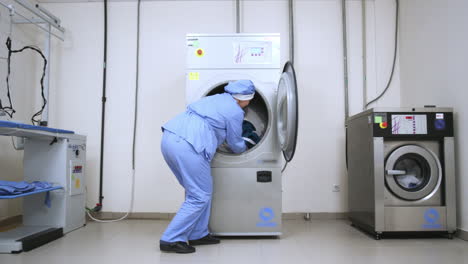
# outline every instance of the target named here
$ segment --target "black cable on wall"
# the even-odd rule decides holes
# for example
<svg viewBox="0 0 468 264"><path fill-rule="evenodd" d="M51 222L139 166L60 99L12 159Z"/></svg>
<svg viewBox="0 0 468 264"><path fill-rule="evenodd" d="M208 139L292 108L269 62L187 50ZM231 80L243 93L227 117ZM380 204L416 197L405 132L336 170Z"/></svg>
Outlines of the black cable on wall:
<svg viewBox="0 0 468 264"><path fill-rule="evenodd" d="M104 142L105 126L105 105L107 100L106 95L106 84L107 62L107 20L108 22L107 15L107 7L108 1L104 0L104 45L103 68L103 75L102 98L102 103L101 126L101 136L100 159L100 173L99 194L99 198L98 196L99 201L96 205L96 207L92 210L97 212L101 210L104 197L103 196L103 170L104 150L104 146L105 140Z"/></svg>
<svg viewBox="0 0 468 264"><path fill-rule="evenodd" d="M102 223L108 223L117 222L126 219L133 211L134 202L135 180L136 158L136 140L137 134L138 112L139 83L139 77L140 45L140 37L141 5L141 0L137 0L137 15L136 54L136 62L135 67L136 71L135 86L134 109L133 135L132 152L132 177L131 194L130 205L129 209L125 215L116 219L110 219L106 220L95 218L90 212L97 212L102 209L102 203L97 204L96 208L92 209L88 209L88 216L93 220ZM100 187L101 193L103 188L102 179L101 177L101 183ZM102 194L99 198L103 199Z"/></svg>
<svg viewBox="0 0 468 264"><path fill-rule="evenodd" d="M41 90L41 94L43 102L41 109L32 116L31 121L33 125L42 125L42 121L37 117L41 116L44 109L47 103L44 93L44 79L46 74L47 60L43 53L39 48L32 46L26 46L20 49L16 50L12 49L12 41L9 36L6 41L6 45L8 50L7 67L7 75L6 79L7 97L9 102L9 106L3 106L0 99L0 110L6 113L11 119L16 112L13 106L10 91L11 60L12 55L16 53L20 53L26 50L30 50L34 51L39 54L42 58L44 63L43 64L42 73L40 81ZM44 124L47 126L47 123Z"/></svg>

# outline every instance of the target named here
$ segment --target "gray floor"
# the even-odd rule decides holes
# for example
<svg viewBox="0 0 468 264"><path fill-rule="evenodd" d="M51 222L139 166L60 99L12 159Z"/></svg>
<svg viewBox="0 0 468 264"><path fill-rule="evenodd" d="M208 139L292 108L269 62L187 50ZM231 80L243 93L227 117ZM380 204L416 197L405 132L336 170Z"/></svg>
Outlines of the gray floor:
<svg viewBox="0 0 468 264"><path fill-rule="evenodd" d="M284 235L279 239L224 239L220 245L199 246L196 253L185 255L161 253L158 248L158 239L168 222L152 220L128 220L123 222L107 224L90 223L84 228L70 233L63 238L55 241L29 252L25 252L18 255L0 255L0 264L32 263L37 264L52 264L97 263L101 264L132 263L201 263L205 264L216 263L261 263L265 264L276 263L318 263L322 264L331 263L376 263L447 264L468 263L468 242L458 239L450 240L443 238L417 239L387 239L376 241L370 237L351 227L347 221L341 220L314 220L307 222L300 220L287 220L284 224Z"/></svg>

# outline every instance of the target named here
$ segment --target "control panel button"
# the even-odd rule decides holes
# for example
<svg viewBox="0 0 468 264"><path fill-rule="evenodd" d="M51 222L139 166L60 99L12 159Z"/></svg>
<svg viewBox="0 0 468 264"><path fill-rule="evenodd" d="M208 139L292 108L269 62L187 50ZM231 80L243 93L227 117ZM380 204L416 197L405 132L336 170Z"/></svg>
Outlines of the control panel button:
<svg viewBox="0 0 468 264"><path fill-rule="evenodd" d="M200 48L196 50L196 54L198 57L202 57L204 54L204 53L203 49Z"/></svg>
<svg viewBox="0 0 468 264"><path fill-rule="evenodd" d="M436 119L434 122L434 126L436 130L445 130L446 127L446 123L444 119Z"/></svg>

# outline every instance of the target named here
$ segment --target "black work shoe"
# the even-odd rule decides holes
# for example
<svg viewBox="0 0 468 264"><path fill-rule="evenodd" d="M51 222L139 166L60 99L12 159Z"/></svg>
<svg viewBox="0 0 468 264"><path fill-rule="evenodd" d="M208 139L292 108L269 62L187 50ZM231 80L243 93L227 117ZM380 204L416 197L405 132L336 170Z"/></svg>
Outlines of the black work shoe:
<svg viewBox="0 0 468 264"><path fill-rule="evenodd" d="M208 235L202 238L195 240L189 240L189 244L192 245L203 245L218 244L220 243L220 239L213 237L209 234Z"/></svg>
<svg viewBox="0 0 468 264"><path fill-rule="evenodd" d="M189 245L185 242L173 242L175 243L170 243L164 244L166 243L160 243L160 250L166 252L185 253L192 253L196 251L196 250L193 246Z"/></svg>

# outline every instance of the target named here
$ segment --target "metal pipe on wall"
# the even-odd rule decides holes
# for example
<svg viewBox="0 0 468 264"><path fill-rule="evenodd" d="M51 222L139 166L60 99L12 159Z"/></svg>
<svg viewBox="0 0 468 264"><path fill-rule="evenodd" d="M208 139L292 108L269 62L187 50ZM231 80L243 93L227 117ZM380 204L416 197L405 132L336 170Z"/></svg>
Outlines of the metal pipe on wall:
<svg viewBox="0 0 468 264"><path fill-rule="evenodd" d="M60 31L56 33L50 29L47 28L43 26L40 25L44 24L48 24L48 22L43 20L44 19L34 19L20 13L16 11L14 7L10 4L2 3L4 2L0 1L0 6L4 6L6 8L10 11L10 17L16 15L17 15L23 19L21 20L17 19L13 20L10 24L10 34L11 32L11 28L13 24L31 24L36 26L47 33L52 35L63 41L64 41L64 38L63 33L65 30L62 26L61 28L63 31Z"/></svg>
<svg viewBox="0 0 468 264"><path fill-rule="evenodd" d="M39 5L40 4L35 4L36 9L37 8L43 13L47 16L51 18L55 23L60 24L61 22L61 20L46 9Z"/></svg>
<svg viewBox="0 0 468 264"><path fill-rule="evenodd" d="M294 15L293 8L294 10L293 0L289 0L288 2L289 12L289 60L294 66Z"/></svg>
<svg viewBox="0 0 468 264"><path fill-rule="evenodd" d="M366 12L366 0L362 0L361 2L362 10L362 50L363 70L363 110L366 110L367 98L367 41Z"/></svg>
<svg viewBox="0 0 468 264"><path fill-rule="evenodd" d="M236 33L240 33L240 0L236 0Z"/></svg>
<svg viewBox="0 0 468 264"><path fill-rule="evenodd" d="M347 47L347 31L346 4L346 0L342 0L342 25L343 51L343 55L344 77L344 89L345 111L345 125L349 115L349 102L348 71L348 63L347 58L348 54Z"/></svg>
<svg viewBox="0 0 468 264"><path fill-rule="evenodd" d="M288 4L289 22L289 60L294 67L294 48L295 44L294 39L294 5L293 0L288 0ZM304 220L306 221L310 221L310 213L305 213L304 216ZM283 169L280 171L283 172L286 168L286 167L288 163L287 161L284 165Z"/></svg>
<svg viewBox="0 0 468 264"><path fill-rule="evenodd" d="M46 72L44 78L44 85L47 89L44 89L44 96L47 102L46 106L43 111L41 125L46 126L48 126L49 118L49 99L50 77L50 60L51 40L51 36L49 33L45 40L44 46L46 50L44 50L46 58L49 63L46 64ZM51 26L52 25L48 24L48 28L49 32L52 30Z"/></svg>
<svg viewBox="0 0 468 264"><path fill-rule="evenodd" d="M60 21L58 18L57 20L55 16L50 16L51 13L49 12L44 13L43 8L39 9L38 7L31 4L26 0L15 0L15 2L19 4L31 12L35 15L39 17L46 22L64 34L65 30L60 24L59 25ZM40 12L36 11L39 10Z"/></svg>

